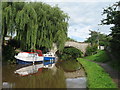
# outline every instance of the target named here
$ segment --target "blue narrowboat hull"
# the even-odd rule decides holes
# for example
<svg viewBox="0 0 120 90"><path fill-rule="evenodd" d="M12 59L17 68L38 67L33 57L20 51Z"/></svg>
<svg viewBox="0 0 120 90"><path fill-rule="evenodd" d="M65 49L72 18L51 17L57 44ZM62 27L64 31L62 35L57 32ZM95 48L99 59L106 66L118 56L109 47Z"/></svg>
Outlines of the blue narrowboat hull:
<svg viewBox="0 0 120 90"><path fill-rule="evenodd" d="M55 63L55 57L44 57L44 61L43 64L46 65Z"/></svg>
<svg viewBox="0 0 120 90"><path fill-rule="evenodd" d="M44 60L55 60L55 57L44 57Z"/></svg>
<svg viewBox="0 0 120 90"><path fill-rule="evenodd" d="M28 61L30 62L22 60L18 59L17 58L17 63L20 64L31 64L34 62L32 61ZM55 57L44 57L44 60L48 60L47 61L51 60L55 60ZM35 61L34 63L42 63L44 61ZM45 63L45 65L48 64L53 64L49 62L50 63L46 62L48 63Z"/></svg>
<svg viewBox="0 0 120 90"><path fill-rule="evenodd" d="M32 64L33 62L34 61L29 62L18 59L17 58L17 63L20 64ZM35 61L35 63L41 63L43 61Z"/></svg>
<svg viewBox="0 0 120 90"><path fill-rule="evenodd" d="M55 63L55 61L53 62L45 62L42 64L46 65Z"/></svg>

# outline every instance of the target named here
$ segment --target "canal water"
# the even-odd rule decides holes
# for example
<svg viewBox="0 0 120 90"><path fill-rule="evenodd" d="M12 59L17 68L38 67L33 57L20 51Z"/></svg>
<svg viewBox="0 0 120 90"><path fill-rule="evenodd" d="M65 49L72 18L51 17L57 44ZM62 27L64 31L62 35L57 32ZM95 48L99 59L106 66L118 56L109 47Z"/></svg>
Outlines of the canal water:
<svg viewBox="0 0 120 90"><path fill-rule="evenodd" d="M67 78L66 80L67 88L86 88L86 77L80 77L76 78Z"/></svg>
<svg viewBox="0 0 120 90"><path fill-rule="evenodd" d="M20 66L18 65L3 65L2 68L2 80L3 88L86 88L86 77L69 78L66 78L63 70L59 68L59 70L58 68L55 74L54 71L50 69L42 69L37 73L32 75L26 76L20 76L14 73L15 70L20 68Z"/></svg>

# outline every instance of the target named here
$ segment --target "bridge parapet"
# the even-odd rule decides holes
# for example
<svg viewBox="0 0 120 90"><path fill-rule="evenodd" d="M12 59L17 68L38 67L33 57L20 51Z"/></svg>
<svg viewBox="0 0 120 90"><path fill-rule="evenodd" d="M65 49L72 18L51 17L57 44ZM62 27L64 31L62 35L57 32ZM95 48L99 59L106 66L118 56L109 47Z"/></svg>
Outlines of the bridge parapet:
<svg viewBox="0 0 120 90"><path fill-rule="evenodd" d="M91 44L89 43L85 43L77 42L69 41L65 43L65 47L74 47L82 51L83 53L84 55L86 51L86 48Z"/></svg>

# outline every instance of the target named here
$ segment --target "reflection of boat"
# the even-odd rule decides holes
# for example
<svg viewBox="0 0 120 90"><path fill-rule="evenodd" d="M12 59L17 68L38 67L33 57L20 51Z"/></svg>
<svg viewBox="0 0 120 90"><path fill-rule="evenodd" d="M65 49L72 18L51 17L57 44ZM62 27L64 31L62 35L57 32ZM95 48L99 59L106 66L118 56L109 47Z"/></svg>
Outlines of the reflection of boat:
<svg viewBox="0 0 120 90"><path fill-rule="evenodd" d="M15 86L15 83L3 82L2 85L3 87L1 88L12 88L12 86Z"/></svg>
<svg viewBox="0 0 120 90"><path fill-rule="evenodd" d="M42 70L43 66L43 64L39 64L37 65L33 65L21 68L15 71L14 73L19 74L21 76L25 76L31 74L37 73L38 71Z"/></svg>
<svg viewBox="0 0 120 90"><path fill-rule="evenodd" d="M55 63L51 63L47 64L49 63L45 64L45 61L44 64L31 65L31 66L24 67L19 69L14 72L15 73L21 76L27 76L28 75L37 73L39 70L41 72L43 68L50 68L50 69L54 67L55 65Z"/></svg>
<svg viewBox="0 0 120 90"><path fill-rule="evenodd" d="M20 64L29 64L34 62L34 63L43 61L44 59L43 55L41 50L36 50L33 52L23 52L17 53L19 54L14 57L17 59L17 63Z"/></svg>

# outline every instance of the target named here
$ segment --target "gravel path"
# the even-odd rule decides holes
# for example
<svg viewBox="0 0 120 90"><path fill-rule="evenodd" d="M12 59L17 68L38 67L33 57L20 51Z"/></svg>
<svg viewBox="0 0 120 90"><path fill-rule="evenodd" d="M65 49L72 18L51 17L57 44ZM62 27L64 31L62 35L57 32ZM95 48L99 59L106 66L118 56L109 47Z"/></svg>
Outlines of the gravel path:
<svg viewBox="0 0 120 90"><path fill-rule="evenodd" d="M85 60L93 62L99 65L110 75L113 80L118 86L119 89L120 87L120 72L117 71L111 67L109 65L110 62L104 63L102 63L90 60L86 59Z"/></svg>

